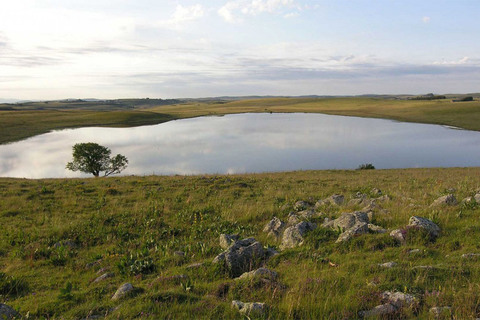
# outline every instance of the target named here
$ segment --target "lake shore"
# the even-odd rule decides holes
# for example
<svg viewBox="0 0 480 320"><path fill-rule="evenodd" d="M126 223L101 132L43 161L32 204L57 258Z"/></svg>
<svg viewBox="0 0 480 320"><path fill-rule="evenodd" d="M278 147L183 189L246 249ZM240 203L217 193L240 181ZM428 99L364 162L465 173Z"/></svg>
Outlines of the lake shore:
<svg viewBox="0 0 480 320"><path fill-rule="evenodd" d="M389 119L407 122L414 122L446 125L471 130L480 131L480 101L452 103L450 99L429 101L415 100L399 100L376 98L267 98L260 99L233 101L197 101L179 104L142 107L141 109L104 111L106 107L101 105L94 107L101 111L75 109L71 110L65 105L59 104L46 110L0 110L0 144L16 141L53 130L94 126L109 127L127 127L156 124L178 119L202 116L254 112L301 112Z"/></svg>

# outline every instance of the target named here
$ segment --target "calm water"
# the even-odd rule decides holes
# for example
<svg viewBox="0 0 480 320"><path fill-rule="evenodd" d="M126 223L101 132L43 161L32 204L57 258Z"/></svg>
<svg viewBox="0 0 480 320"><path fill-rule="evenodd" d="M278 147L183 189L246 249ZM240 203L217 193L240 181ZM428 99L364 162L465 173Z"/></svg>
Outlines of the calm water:
<svg viewBox="0 0 480 320"><path fill-rule="evenodd" d="M129 159L130 164L123 175L233 173L299 170L312 169L353 169L364 163L372 163L378 168L437 167L451 167L480 166L480 132L450 129L443 126L403 123L386 120L311 114L240 114L220 117L205 117L173 121L159 125L130 128L86 128L57 131L41 135L19 142L0 146L0 176L34 178L87 176L65 170L65 164L71 160L72 145L82 142L95 142L109 147L113 154L121 153Z"/></svg>

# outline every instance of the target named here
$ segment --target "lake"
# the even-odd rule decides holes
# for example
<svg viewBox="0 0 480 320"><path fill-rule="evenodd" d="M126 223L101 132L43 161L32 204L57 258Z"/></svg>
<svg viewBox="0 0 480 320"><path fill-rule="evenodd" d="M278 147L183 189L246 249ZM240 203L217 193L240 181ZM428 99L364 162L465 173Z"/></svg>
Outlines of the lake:
<svg viewBox="0 0 480 320"><path fill-rule="evenodd" d="M238 114L219 117L203 117L173 121L157 125L128 128L84 128L55 131L10 144L0 146L0 177L46 178L59 177L83 177L88 175L71 172L65 169L66 163L72 159L72 147L75 143L95 142L110 148L113 155L120 153L129 158L129 167L121 174L125 175L178 174L184 175L197 174L264 172L321 169L354 169L363 163L372 163L377 168L452 167L480 166L480 132L459 130L442 126L397 122L389 120L299 113L281 114L266 114Z"/></svg>

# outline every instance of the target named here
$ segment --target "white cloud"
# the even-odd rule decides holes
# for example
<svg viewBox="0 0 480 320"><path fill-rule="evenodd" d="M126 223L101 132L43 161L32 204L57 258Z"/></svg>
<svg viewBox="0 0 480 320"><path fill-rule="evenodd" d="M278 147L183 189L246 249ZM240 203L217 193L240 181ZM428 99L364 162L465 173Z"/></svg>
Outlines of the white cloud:
<svg viewBox="0 0 480 320"><path fill-rule="evenodd" d="M425 15L422 19L423 23L427 24L430 23L431 19L430 17L426 16Z"/></svg>
<svg viewBox="0 0 480 320"><path fill-rule="evenodd" d="M287 8L295 8L299 9L300 7L296 5L294 0L234 0L229 2L228 2L218 10L218 14L226 21L231 23L241 21L241 18L237 17L240 15L257 15L263 13L271 13L281 12L282 9ZM285 14L291 16L292 12L288 14Z"/></svg>
<svg viewBox="0 0 480 320"><path fill-rule="evenodd" d="M186 7L179 5L177 6L175 11L172 17L171 21L177 23L193 20L203 17L204 13L204 9L203 8L200 4L196 4L188 7Z"/></svg>
<svg viewBox="0 0 480 320"><path fill-rule="evenodd" d="M470 58L468 57L464 57L460 59L455 61L448 61L444 60L440 61L436 61L432 64L439 65L461 65L466 64L470 62Z"/></svg>

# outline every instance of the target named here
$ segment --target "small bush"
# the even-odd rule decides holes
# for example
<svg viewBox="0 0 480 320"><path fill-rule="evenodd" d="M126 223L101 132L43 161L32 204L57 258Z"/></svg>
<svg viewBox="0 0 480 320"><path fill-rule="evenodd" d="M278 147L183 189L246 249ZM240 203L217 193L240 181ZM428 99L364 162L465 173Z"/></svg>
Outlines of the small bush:
<svg viewBox="0 0 480 320"><path fill-rule="evenodd" d="M368 164L362 164L356 169L359 170L371 170L375 169L374 165L370 163L366 163Z"/></svg>

